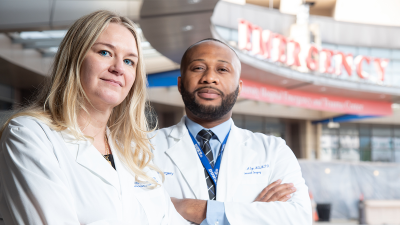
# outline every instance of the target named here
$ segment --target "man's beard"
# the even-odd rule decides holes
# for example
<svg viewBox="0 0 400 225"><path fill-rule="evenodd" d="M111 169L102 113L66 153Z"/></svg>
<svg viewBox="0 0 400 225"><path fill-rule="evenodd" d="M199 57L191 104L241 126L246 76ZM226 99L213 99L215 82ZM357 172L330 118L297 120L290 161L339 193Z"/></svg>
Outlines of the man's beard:
<svg viewBox="0 0 400 225"><path fill-rule="evenodd" d="M185 88L183 84L181 87L181 92L182 98L187 109L196 116L202 119L210 121L218 120L225 115L232 109L236 102L238 96L239 90L239 85L235 91L231 93L226 95L219 90L215 88L209 86L196 89L193 93L189 93ZM197 103L195 99L195 93L204 88L210 88L218 91L221 97L221 104L216 106L208 106Z"/></svg>

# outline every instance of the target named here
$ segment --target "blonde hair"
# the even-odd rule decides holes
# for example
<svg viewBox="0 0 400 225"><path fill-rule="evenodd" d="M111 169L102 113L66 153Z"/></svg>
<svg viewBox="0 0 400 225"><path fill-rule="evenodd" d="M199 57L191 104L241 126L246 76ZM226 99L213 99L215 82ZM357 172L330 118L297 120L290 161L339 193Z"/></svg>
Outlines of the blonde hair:
<svg viewBox="0 0 400 225"><path fill-rule="evenodd" d="M127 96L122 103L114 108L108 121L113 146L115 146L124 163L135 175L135 179L140 182L150 182L152 187L158 186L157 182L143 171L144 167L148 167L159 172L164 180L164 174L151 163L153 156L150 142L146 135L150 130L145 113L147 95L146 88L147 82L139 35L135 24L129 19L104 10L94 12L79 19L73 24L62 41L55 57L51 73L51 79L38 98L31 105L12 116L4 125L0 132L0 137L11 119L21 116L32 116L42 121L54 130L61 131L68 128L77 139L85 138L78 125L77 112L82 109L86 112L85 101L90 102L84 91L80 79L80 70L82 62L89 50L109 23L116 23L124 26L132 33L136 41L138 52L138 61L135 81Z"/></svg>

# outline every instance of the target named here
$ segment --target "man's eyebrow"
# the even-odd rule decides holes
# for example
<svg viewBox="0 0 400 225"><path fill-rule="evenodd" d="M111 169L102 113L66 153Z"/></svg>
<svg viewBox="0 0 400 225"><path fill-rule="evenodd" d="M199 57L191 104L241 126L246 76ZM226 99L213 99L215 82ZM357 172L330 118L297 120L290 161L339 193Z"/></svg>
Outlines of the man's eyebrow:
<svg viewBox="0 0 400 225"><path fill-rule="evenodd" d="M231 64L232 63L222 60L217 60L220 62Z"/></svg>
<svg viewBox="0 0 400 225"><path fill-rule="evenodd" d="M101 42L97 42L92 45L97 45L101 44L99 45L104 45L114 50L117 48L113 45L108 43ZM130 56L138 58L138 57L135 53L131 53L127 55Z"/></svg>
<svg viewBox="0 0 400 225"><path fill-rule="evenodd" d="M196 59L192 60L189 64L195 61L206 61L203 59ZM218 60L218 62L221 62L230 64L232 63L222 60Z"/></svg>
<svg viewBox="0 0 400 225"><path fill-rule="evenodd" d="M206 61L203 59L195 59L191 61L190 60L189 64L195 61Z"/></svg>

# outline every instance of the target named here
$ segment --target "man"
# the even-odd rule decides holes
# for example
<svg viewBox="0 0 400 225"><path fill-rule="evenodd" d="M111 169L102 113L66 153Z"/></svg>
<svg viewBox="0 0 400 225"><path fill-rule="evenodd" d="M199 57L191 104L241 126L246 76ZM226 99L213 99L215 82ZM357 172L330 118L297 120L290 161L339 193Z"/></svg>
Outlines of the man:
<svg viewBox="0 0 400 225"><path fill-rule="evenodd" d="M311 205L308 193L308 189L302 176L299 165L293 153L281 138L255 133L236 127L231 119L233 107L242 88L242 83L240 79L241 67L240 62L235 52L227 45L215 39L206 39L191 46L185 53L182 59L181 70L181 75L178 79L178 87L185 105L186 115L177 125L159 130L151 141L154 145L154 162L165 174L165 187L170 195L177 210L187 220L197 224L236 224L240 225L247 224L255 225L275 224L279 225L288 224L304 225L311 224Z"/></svg>

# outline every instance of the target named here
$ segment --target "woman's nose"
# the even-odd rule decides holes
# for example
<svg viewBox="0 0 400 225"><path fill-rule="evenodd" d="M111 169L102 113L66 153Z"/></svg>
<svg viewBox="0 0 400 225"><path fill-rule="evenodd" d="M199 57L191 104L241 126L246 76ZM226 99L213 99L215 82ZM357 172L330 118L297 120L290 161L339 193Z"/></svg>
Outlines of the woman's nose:
<svg viewBox="0 0 400 225"><path fill-rule="evenodd" d="M116 58L112 64L109 69L109 73L110 72L114 74L119 76L124 74L124 64L123 60L119 59Z"/></svg>

